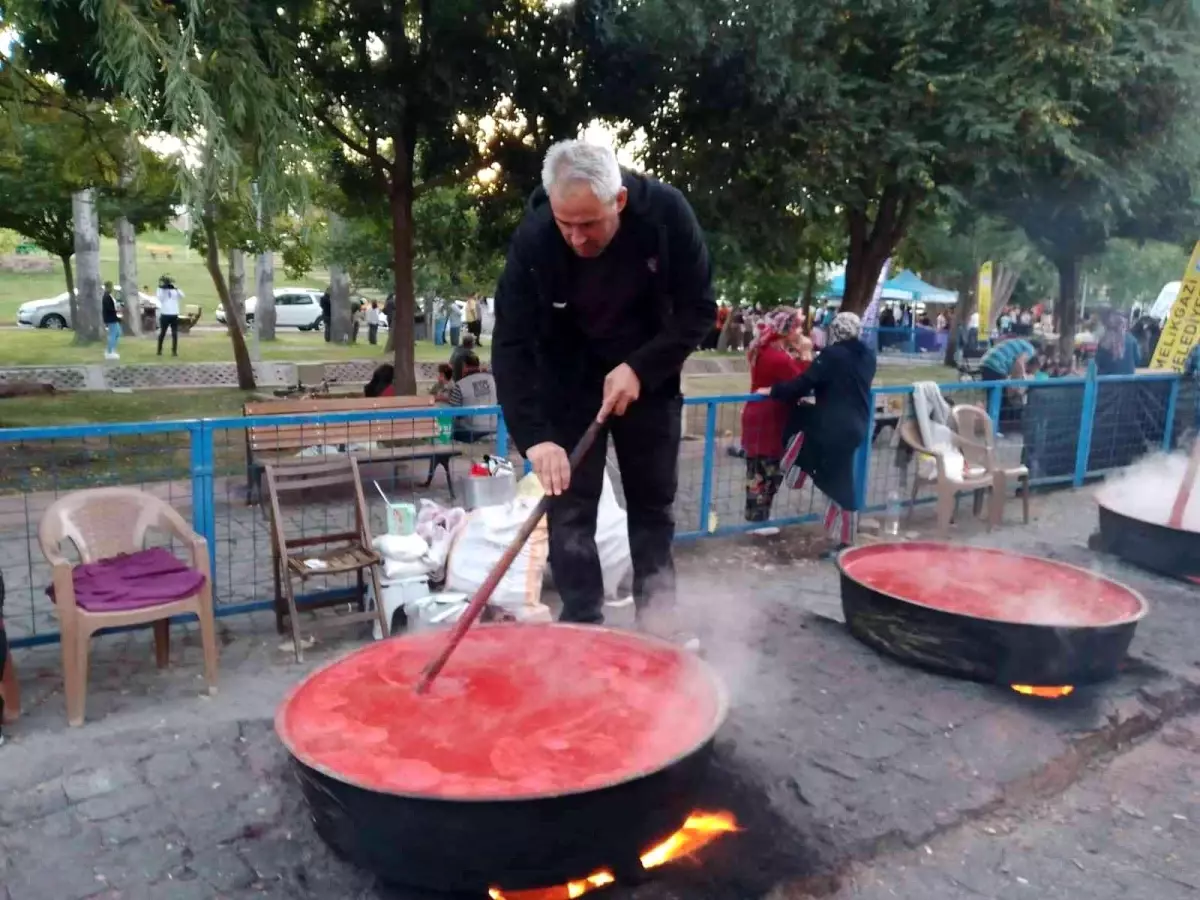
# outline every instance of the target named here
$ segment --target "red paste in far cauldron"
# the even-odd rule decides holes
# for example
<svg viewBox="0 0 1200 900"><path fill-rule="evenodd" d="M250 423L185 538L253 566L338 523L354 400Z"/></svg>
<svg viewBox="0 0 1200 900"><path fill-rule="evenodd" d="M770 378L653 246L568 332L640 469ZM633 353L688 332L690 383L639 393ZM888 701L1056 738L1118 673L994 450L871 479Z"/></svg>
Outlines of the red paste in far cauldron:
<svg viewBox="0 0 1200 900"><path fill-rule="evenodd" d="M1132 591L1114 582L1076 568L1041 559L1011 554L997 550L928 543L878 545L851 550L842 560L843 571L854 580L876 590L915 603L953 613L1020 624L1074 627L1091 627L1112 625L1139 617L1143 605Z"/></svg>
<svg viewBox="0 0 1200 900"><path fill-rule="evenodd" d="M315 673L293 691L277 713L276 726L282 741L299 761L334 778L374 791L452 799L517 799L595 789L654 771L697 749L713 733L722 710L717 686L698 660L680 649L608 629L551 625L477 627L470 631L425 696L413 692L419 673L445 639L443 632L418 634L375 643Z"/></svg>

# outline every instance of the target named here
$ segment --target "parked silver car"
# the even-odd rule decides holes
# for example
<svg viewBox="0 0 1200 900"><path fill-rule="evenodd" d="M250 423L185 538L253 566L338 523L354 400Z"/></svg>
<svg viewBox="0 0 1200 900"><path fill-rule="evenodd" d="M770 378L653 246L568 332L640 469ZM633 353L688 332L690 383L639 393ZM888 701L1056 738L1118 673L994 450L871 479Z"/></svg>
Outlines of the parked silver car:
<svg viewBox="0 0 1200 900"><path fill-rule="evenodd" d="M71 328L70 296L66 291L54 297L26 302L18 308L16 319L19 328L44 328L56 330ZM143 314L157 311L158 305L156 297L138 292ZM120 287L114 289L114 297L120 310L123 306Z"/></svg>

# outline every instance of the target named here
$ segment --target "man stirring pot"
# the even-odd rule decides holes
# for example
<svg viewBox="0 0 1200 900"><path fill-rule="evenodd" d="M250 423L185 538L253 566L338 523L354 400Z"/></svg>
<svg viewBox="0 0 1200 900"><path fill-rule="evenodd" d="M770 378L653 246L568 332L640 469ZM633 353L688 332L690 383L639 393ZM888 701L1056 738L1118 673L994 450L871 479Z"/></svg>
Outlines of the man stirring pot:
<svg viewBox="0 0 1200 900"><path fill-rule="evenodd" d="M681 424L681 373L684 362L709 331L716 314L708 249L691 207L677 190L650 178L622 171L611 148L568 140L550 148L543 165L542 187L535 191L514 237L496 295L492 361L498 396L511 435L554 500L549 513L551 568L563 602L563 622L603 623L603 582L595 534L606 459L607 434L612 435L625 494L633 572L633 591L640 624L653 632L672 634L675 577L672 552ZM572 474L567 455L598 413L606 430Z"/></svg>

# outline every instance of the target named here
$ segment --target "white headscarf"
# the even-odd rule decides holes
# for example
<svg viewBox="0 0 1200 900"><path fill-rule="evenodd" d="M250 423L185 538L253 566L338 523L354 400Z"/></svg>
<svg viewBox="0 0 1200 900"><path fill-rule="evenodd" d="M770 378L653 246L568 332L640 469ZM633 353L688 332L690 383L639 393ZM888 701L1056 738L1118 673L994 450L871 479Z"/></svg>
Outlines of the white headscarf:
<svg viewBox="0 0 1200 900"><path fill-rule="evenodd" d="M840 312L834 318L830 326L830 342L834 343L859 338L862 330L862 320L857 314L850 312Z"/></svg>

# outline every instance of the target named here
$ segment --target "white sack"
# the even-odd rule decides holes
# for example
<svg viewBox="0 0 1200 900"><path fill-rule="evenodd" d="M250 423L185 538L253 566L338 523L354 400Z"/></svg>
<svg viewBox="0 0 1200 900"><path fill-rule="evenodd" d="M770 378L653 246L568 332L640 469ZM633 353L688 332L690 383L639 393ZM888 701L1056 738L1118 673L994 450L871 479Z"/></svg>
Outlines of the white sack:
<svg viewBox="0 0 1200 900"><path fill-rule="evenodd" d="M537 503L535 499L520 498L500 506L484 507L468 513L465 525L457 534L450 550L446 574L446 590L473 594L483 583ZM544 621L549 619L549 610L541 601L542 582L548 558L548 532L544 516L492 595L489 604L505 611L520 621Z"/></svg>

